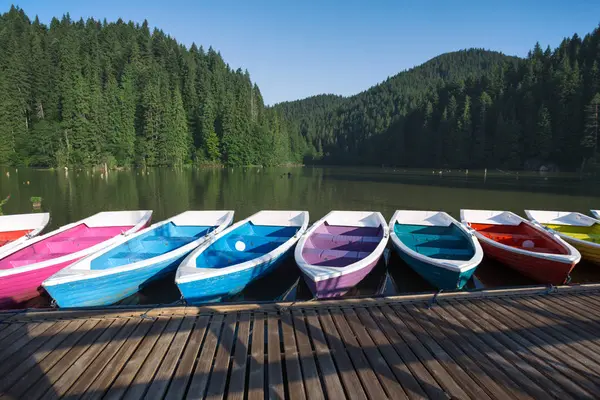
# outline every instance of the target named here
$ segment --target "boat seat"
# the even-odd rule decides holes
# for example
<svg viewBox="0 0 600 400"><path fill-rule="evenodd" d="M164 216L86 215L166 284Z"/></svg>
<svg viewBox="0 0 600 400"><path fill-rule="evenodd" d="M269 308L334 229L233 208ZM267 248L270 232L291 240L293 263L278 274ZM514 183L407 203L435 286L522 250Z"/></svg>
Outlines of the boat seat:
<svg viewBox="0 0 600 400"><path fill-rule="evenodd" d="M16 268L45 261L50 260L71 254L72 253L57 253L53 254L51 258L47 258L47 254L29 254L28 257L19 259L13 260L9 262L13 268Z"/></svg>
<svg viewBox="0 0 600 400"><path fill-rule="evenodd" d="M344 267L367 257L371 252L348 251L344 250L336 250L332 249L328 250L311 248L304 248L303 253L305 260L311 264L316 265L339 267Z"/></svg>
<svg viewBox="0 0 600 400"><path fill-rule="evenodd" d="M199 268L223 268L251 260L259 257L263 254L259 254L250 252L230 251L214 250L207 250L201 256L197 258L197 264Z"/></svg>
<svg viewBox="0 0 600 400"><path fill-rule="evenodd" d="M107 260L105 268L99 268L101 269L105 269L110 266L120 266L137 262L155 257L160 255L163 253L158 253L148 252L144 253L138 252L122 252L114 255ZM126 262L123 261L126 260Z"/></svg>
<svg viewBox="0 0 600 400"><path fill-rule="evenodd" d="M474 255L474 251L469 248L440 248L424 246L415 246L415 249L418 253L423 255L429 257L437 259L458 260L468 260Z"/></svg>
<svg viewBox="0 0 600 400"><path fill-rule="evenodd" d="M377 237L353 236L349 235L338 235L317 233L310 236L310 241L315 248L330 249L353 251L373 251L380 242L381 238Z"/></svg>
<svg viewBox="0 0 600 400"><path fill-rule="evenodd" d="M287 241L290 237L269 237L250 235L233 235L226 239L226 242L229 248L224 250L239 252L236 248L236 243L240 242L244 244L245 247L243 252L260 253L268 253Z"/></svg>

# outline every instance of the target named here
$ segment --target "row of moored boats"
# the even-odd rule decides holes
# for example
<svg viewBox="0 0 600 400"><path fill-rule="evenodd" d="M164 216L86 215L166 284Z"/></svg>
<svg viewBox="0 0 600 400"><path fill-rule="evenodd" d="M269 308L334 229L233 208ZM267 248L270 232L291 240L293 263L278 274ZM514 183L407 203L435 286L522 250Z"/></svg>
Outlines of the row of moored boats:
<svg viewBox="0 0 600 400"><path fill-rule="evenodd" d="M461 289L471 277L485 254L540 282L555 285L567 282L571 271L582 257L596 263L600 261L600 211L591 211L595 218L576 212L539 211L525 210L528 220L508 211L461 210L461 223L445 212L397 210L388 224L380 212L348 211L332 211L308 228L309 216L308 211L261 211L232 225L234 211L188 211L148 227L152 211L130 211L102 212L43 235L39 235L50 220L46 213L0 216L0 308L15 307L47 290L59 307L103 306L113 304L135 293L150 282L176 271L175 282L187 303L215 301L239 293L252 281L268 273L295 249L295 259L315 297L322 298L341 296L362 280L380 260L390 236L393 246L404 261L435 287L446 290Z"/></svg>

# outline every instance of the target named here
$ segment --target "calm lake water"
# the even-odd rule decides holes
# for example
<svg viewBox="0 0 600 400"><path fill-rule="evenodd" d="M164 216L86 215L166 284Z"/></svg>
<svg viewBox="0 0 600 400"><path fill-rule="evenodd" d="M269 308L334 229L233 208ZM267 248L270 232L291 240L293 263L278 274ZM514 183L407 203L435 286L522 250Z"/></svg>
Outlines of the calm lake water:
<svg viewBox="0 0 600 400"><path fill-rule="evenodd" d="M523 215L526 208L568 210L588 213L589 209L600 208L600 180L571 174L510 173L502 171L447 171L358 168L305 168L159 169L112 171L106 176L99 171L47 170L0 168L0 197L12 196L2 211L7 214L32 212L31 196L42 196L42 209L51 213L50 229L84 218L99 211L133 209L150 209L154 211L153 223L187 210L233 209L236 222L262 209L292 209L309 211L311 222L317 220L332 209L381 211L388 220L396 209L426 209L446 211L458 219L460 208L504 209ZM434 290L399 259L394 252L388 252L386 262L382 262L349 296L405 293ZM268 301L276 299L302 300L311 298L292 259L271 274L257 281L232 301ZM536 283L502 265L486 260L478 269L469 288L527 285ZM124 303L171 303L179 301L179 293L171 278L156 282ZM572 282L600 282L600 268L581 262L572 273ZM47 299L39 298L31 305L47 305Z"/></svg>

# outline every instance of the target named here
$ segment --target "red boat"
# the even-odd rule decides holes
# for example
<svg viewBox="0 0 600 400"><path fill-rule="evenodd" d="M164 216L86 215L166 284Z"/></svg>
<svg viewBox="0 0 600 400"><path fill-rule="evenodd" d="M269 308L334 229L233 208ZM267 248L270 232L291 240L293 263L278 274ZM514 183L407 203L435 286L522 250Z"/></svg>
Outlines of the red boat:
<svg viewBox="0 0 600 400"><path fill-rule="evenodd" d="M511 212L505 211L473 210L461 210L461 219L463 223L472 229L479 240L486 255L501 262L527 276L539 282L548 284L559 285L568 282L571 271L581 258L580 253L572 246L557 236L549 232L539 225L531 222Z"/></svg>
<svg viewBox="0 0 600 400"><path fill-rule="evenodd" d="M18 246L25 241L37 235L45 228L49 221L50 217L49 213L35 213L29 214L8 215L0 216L0 256L5 253Z"/></svg>

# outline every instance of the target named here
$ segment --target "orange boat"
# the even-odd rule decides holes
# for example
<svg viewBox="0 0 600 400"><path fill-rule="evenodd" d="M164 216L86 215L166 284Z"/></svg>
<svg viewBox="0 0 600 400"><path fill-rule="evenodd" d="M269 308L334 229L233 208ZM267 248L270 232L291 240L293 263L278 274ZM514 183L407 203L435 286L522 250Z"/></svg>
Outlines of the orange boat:
<svg viewBox="0 0 600 400"><path fill-rule="evenodd" d="M497 260L533 279L542 283L558 285L568 282L571 271L581 258L581 254L572 246L557 236L549 232L538 224L533 223L511 212L505 211L473 210L461 210L461 219L463 223L472 229L482 245L485 255Z"/></svg>
<svg viewBox="0 0 600 400"><path fill-rule="evenodd" d="M32 214L21 214L0 216L0 255L17 246L26 240L37 235L45 228L49 221L50 217L49 213L34 213Z"/></svg>

